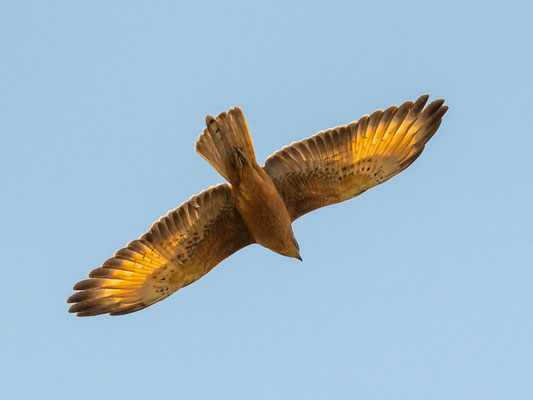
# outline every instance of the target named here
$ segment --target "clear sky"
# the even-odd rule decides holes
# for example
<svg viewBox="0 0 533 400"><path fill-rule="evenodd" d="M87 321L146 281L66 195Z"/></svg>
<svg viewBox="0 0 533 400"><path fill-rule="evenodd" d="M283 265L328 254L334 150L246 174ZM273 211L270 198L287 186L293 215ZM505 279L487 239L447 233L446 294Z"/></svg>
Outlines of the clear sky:
<svg viewBox="0 0 533 400"><path fill-rule="evenodd" d="M105 399L177 398L184 399L533 399L533 268L532 109L533 31L531 2L447 1L251 2L149 1L2 1L0 5L0 122L2 325L0 332L0 390L2 398ZM309 214L293 225L305 262L288 259L254 245L227 259L204 278L151 308L123 317L77 318L66 311L72 285L124 245L146 231L157 218L222 178L194 151L194 143L204 126L204 117L238 105L245 111L260 162L280 147L333 126L349 123L376 109L414 99L424 93L446 100L450 110L422 156L407 171L356 199Z"/></svg>

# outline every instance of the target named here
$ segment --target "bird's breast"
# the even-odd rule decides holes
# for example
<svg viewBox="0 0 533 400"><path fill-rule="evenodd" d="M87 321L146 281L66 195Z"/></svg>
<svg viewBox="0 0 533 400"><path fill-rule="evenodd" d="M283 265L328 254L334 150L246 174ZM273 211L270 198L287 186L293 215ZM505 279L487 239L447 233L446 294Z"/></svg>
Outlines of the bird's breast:
<svg viewBox="0 0 533 400"><path fill-rule="evenodd" d="M274 251L279 251L278 247L281 240L286 237L286 233L291 229L291 221L285 205L274 184L268 175L258 166L259 170L255 169L245 170L241 180L237 186L231 188L232 194L237 208L242 218L250 233L256 242Z"/></svg>

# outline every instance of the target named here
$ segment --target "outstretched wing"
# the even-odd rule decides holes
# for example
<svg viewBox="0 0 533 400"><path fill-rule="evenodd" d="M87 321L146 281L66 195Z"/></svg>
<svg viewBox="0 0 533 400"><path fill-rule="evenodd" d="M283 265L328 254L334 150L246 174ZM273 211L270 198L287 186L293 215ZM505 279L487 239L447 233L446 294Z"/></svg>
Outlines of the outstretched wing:
<svg viewBox="0 0 533 400"><path fill-rule="evenodd" d="M89 316L107 313L114 315L121 315L140 310L166 298L179 289L197 280L207 273L221 261L254 241L235 208L228 184L221 184L210 188L195 196L153 224L150 230L139 239L132 241L124 248L116 252L114 257L105 261L101 267L90 272L89 279L77 283L72 289L79 290L66 301L74 304L68 310L80 316Z"/></svg>
<svg viewBox="0 0 533 400"><path fill-rule="evenodd" d="M384 111L379 109L370 116L366 115L357 122L323 131L311 137L292 144L275 153L266 160L264 169L272 179L282 197L293 220L313 210L350 199L379 184L384 182L405 169L422 153L425 145L438 128L448 107L443 105L444 100L435 100L424 109L429 96L423 95L415 102L409 101L399 107L393 106Z"/></svg>

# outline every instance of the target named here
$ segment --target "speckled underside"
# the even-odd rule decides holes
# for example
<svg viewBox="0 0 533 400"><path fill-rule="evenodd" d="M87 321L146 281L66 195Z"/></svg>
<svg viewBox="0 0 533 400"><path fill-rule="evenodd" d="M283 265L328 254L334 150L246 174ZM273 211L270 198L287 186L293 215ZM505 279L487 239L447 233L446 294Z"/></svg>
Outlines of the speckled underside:
<svg viewBox="0 0 533 400"><path fill-rule="evenodd" d="M421 154L427 142L437 130L448 107L443 105L444 100L436 100L424 108L429 96L423 95L415 102L409 101L399 107L393 106L384 111L379 110L345 126L341 126L327 130L277 151L266 160L264 168L273 181L284 200L292 220L316 209L350 199L379 184L384 182L405 169Z"/></svg>
<svg viewBox="0 0 533 400"><path fill-rule="evenodd" d="M118 315L130 313L144 308L164 299L179 289L197 280L207 273L221 261L238 250L252 243L253 241L234 206L228 184L221 184L207 190L192 198L154 223L150 230L137 240L132 241L124 248L116 252L115 256L104 262L100 268L95 269L89 274L89 278L76 284L73 289L78 291L69 298L67 302L74 303L68 311L76 312L78 316L89 316L107 313Z"/></svg>

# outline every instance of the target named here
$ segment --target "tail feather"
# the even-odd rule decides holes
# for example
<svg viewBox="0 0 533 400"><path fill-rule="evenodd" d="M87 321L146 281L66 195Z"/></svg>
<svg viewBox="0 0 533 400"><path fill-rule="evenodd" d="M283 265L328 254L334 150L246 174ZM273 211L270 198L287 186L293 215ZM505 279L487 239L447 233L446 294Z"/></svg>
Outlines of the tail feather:
<svg viewBox="0 0 533 400"><path fill-rule="evenodd" d="M196 151L216 170L227 180L231 183L238 181L238 167L244 162L248 162L255 161L255 154L252 141L246 120L240 107L235 107L226 112L222 112L215 118L209 115L205 118L207 127L196 142Z"/></svg>

